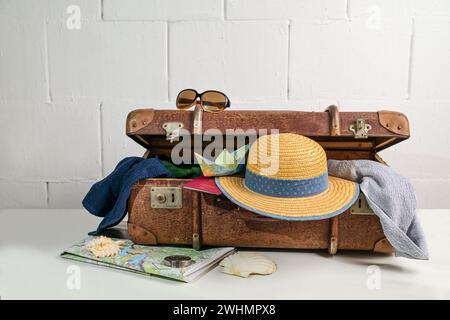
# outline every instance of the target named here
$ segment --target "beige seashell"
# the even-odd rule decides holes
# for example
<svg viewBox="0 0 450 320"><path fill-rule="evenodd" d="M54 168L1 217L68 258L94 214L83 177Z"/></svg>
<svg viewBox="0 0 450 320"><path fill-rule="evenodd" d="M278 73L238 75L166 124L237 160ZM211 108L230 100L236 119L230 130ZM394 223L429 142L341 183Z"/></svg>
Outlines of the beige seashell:
<svg viewBox="0 0 450 320"><path fill-rule="evenodd" d="M117 255L124 243L123 241L115 241L110 238L103 236L95 238L88 242L85 246L92 254L98 258L107 257L111 257Z"/></svg>
<svg viewBox="0 0 450 320"><path fill-rule="evenodd" d="M238 276L243 277L248 277L252 274L268 275L276 271L277 267L275 263L262 254L250 252L239 252L227 257L221 261L219 265L222 267L222 272L229 274Z"/></svg>

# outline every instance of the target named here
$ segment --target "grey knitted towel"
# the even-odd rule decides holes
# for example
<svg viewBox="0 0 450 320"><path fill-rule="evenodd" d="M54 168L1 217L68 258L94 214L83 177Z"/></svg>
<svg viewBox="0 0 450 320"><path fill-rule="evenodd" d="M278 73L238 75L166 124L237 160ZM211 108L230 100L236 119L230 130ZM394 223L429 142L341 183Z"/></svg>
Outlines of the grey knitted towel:
<svg viewBox="0 0 450 320"><path fill-rule="evenodd" d="M389 241L396 250L396 255L409 258L428 260L428 253L425 236L416 214L416 199L414 190L409 180L396 172L392 168L374 161L366 160L347 160L343 161L335 160L328 160L328 166L329 174L337 177L354 181L359 183L361 190L366 197L369 205L374 212L380 219L384 233Z"/></svg>

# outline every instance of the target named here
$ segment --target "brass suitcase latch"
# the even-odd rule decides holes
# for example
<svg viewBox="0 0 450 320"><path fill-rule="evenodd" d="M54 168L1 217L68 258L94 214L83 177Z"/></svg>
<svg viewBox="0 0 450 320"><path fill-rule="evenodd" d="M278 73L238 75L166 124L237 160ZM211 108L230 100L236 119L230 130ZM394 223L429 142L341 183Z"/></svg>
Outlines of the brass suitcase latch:
<svg viewBox="0 0 450 320"><path fill-rule="evenodd" d="M361 191L358 198L355 203L351 206L349 210L351 214L356 215L374 215L373 211L368 204L367 200L363 193Z"/></svg>
<svg viewBox="0 0 450 320"><path fill-rule="evenodd" d="M151 207L153 208L174 209L178 209L182 208L182 188L176 187L152 187L150 193Z"/></svg>
<svg viewBox="0 0 450 320"><path fill-rule="evenodd" d="M165 122L162 126L166 133L166 140L168 140L172 143L174 140L179 138L180 134L180 128L181 130L184 126L183 123L179 122Z"/></svg>
<svg viewBox="0 0 450 320"><path fill-rule="evenodd" d="M360 118L358 118L355 123L355 124L350 125L349 130L354 133L354 138L357 139L367 139L368 137L368 133L372 128L370 124L366 124L364 119Z"/></svg>

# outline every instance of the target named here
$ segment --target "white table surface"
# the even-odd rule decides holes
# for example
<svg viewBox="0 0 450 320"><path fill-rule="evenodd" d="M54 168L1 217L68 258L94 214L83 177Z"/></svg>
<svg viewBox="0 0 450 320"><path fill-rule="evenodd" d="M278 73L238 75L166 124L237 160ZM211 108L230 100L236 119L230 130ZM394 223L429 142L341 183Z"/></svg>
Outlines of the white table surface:
<svg viewBox="0 0 450 320"><path fill-rule="evenodd" d="M395 299L441 299L450 299L450 210L421 210L419 214L428 238L431 259L427 262L394 257L342 251L332 257L321 251L288 251L264 250L265 254L277 263L278 270L270 276L253 276L249 278L241 278L221 273L218 267L191 283L187 284L155 277L148 277L98 266L80 263L60 258L59 254L65 249L85 237L87 232L95 229L100 220L83 210L0 210L0 295L2 299L322 299ZM80 266L80 289L69 289L67 285L68 277L67 270L72 265ZM368 267L374 265L379 268L379 289L366 284L372 276Z"/></svg>

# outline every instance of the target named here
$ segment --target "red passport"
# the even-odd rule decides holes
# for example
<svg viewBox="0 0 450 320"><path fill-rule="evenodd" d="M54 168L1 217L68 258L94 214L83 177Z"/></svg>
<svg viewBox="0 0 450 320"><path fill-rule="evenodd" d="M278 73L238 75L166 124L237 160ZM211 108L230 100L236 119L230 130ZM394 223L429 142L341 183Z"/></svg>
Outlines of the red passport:
<svg viewBox="0 0 450 320"><path fill-rule="evenodd" d="M202 176L197 178L196 178L189 182L183 185L183 188L189 189L191 190L203 192L216 195L221 195L222 193L215 183L215 178L213 177L208 177Z"/></svg>

